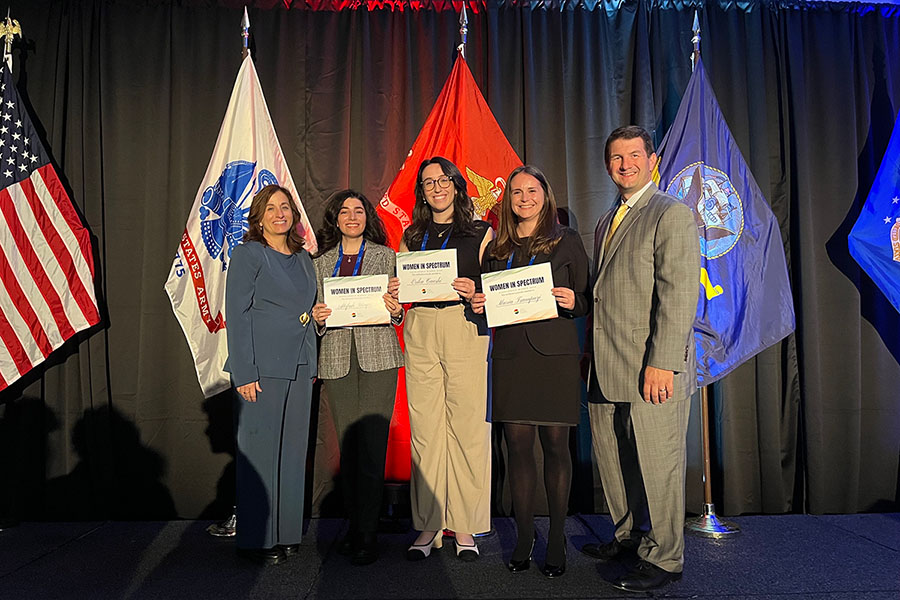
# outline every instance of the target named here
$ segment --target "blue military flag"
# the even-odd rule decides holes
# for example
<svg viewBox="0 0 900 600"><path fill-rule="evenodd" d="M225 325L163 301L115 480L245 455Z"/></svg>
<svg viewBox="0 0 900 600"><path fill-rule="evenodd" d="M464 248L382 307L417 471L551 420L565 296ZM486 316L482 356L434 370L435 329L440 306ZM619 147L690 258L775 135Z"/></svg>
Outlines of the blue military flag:
<svg viewBox="0 0 900 600"><path fill-rule="evenodd" d="M900 311L900 124L895 124L891 139L874 182L859 217L854 225L848 238L850 253L898 311Z"/></svg>
<svg viewBox="0 0 900 600"><path fill-rule="evenodd" d="M659 148L659 188L680 199L693 210L697 224L701 249L701 291L694 328L697 343L698 385L707 385L723 377L747 359L784 338L794 330L795 319L783 245L778 224L729 131L701 62L698 60L674 121Z"/></svg>

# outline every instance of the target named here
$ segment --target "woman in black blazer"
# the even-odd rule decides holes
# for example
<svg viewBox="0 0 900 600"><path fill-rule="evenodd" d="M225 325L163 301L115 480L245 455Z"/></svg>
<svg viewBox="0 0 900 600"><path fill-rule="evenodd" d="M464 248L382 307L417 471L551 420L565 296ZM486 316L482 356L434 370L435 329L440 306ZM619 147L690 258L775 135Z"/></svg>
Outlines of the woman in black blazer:
<svg viewBox="0 0 900 600"><path fill-rule="evenodd" d="M234 248L227 272L225 305L228 358L225 366L236 392L237 440L237 521L236 544L240 554L261 563L274 564L283 561L288 554L298 550L302 532L305 469L311 400L312 381L316 374L316 347L311 315L316 289L313 264L297 228L301 216L288 190L271 184L265 187L253 198L248 217L249 228L244 237L244 243Z"/></svg>
<svg viewBox="0 0 900 600"><path fill-rule="evenodd" d="M579 422L581 380L579 362L581 353L574 318L588 314L588 260L578 233L557 223L555 197L543 174L532 166L522 166L511 172L501 203L498 234L485 250L481 271L488 272L550 262L553 275L553 291L558 307L558 318L495 328L492 353L492 421L503 422L509 457L509 479L518 532L517 545L507 566L511 572L529 569L535 539L533 522L536 473L533 449L536 435L540 438L544 461L544 478L550 513L550 528L544 575L555 578L565 572L565 545L564 524L568 506L572 467L568 443L570 428ZM478 293L472 304L477 311L483 311L484 295Z"/></svg>

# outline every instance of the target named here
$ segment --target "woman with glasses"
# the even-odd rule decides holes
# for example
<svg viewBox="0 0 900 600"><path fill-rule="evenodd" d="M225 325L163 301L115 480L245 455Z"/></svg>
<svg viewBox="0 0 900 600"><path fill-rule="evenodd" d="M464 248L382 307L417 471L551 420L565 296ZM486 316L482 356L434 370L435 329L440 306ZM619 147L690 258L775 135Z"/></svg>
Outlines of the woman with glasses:
<svg viewBox="0 0 900 600"><path fill-rule="evenodd" d="M579 234L557 223L555 197L544 175L533 166L521 166L511 173L501 201L498 233L484 253L483 272L490 272L550 262L553 278L553 293L557 304L558 318L499 327L494 330L492 392L492 421L502 423L508 451L510 485L517 528L517 544L508 565L510 572L522 572L530 567L534 542L534 493L537 475L534 451L535 437L540 439L543 456L543 473L550 515L550 526L543 574L549 577L562 576L566 570L565 535L564 530L571 481L572 465L569 447L569 431L579 422L581 381L579 363L581 353L574 318L584 316L589 311L588 260ZM472 303L474 311L483 312L485 295L478 293Z"/></svg>
<svg viewBox="0 0 900 600"><path fill-rule="evenodd" d="M407 552L408 560L419 560L429 557L432 548L441 548L443 529L454 531L457 557L467 562L480 557L472 534L490 530L490 426L486 419L487 356L489 337L484 319L473 313L469 303L478 290L481 255L494 234L486 222L473 220L474 210L462 174L453 163L442 157L434 157L421 163L417 176L412 223L405 232L400 245L400 251L457 249L458 278L452 283L460 298L447 302L415 303L407 313L404 332L406 380L410 419L412 464L411 503L414 528L421 532Z"/></svg>
<svg viewBox="0 0 900 600"><path fill-rule="evenodd" d="M393 250L385 246L386 236L382 222L372 205L364 195L349 189L334 194L327 202L322 227L318 233L319 253L314 260L319 302L311 309L318 335L323 336L319 354L319 373L330 407L340 447L340 477L343 500L349 519L349 531L337 551L348 556L353 565L368 565L378 559L377 529L383 494L385 463L390 423L393 411L399 367L404 363L393 324L401 324L403 313L402 306L389 292L384 295L385 307L391 315L391 324L326 329L326 322L332 311L324 302L323 278L386 274L391 278L389 291L400 283L394 278L396 257Z"/></svg>

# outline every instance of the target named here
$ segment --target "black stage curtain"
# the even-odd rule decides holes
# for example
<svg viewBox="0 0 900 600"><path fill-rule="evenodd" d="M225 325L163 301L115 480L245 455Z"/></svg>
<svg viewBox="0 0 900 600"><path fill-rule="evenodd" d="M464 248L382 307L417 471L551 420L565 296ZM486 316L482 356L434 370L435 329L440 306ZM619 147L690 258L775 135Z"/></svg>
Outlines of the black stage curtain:
<svg viewBox="0 0 900 600"><path fill-rule="evenodd" d="M10 11L25 31L14 52L17 83L95 241L104 323L70 342L44 365L0 395L0 515L27 519L216 517L230 508L230 406L226 395L203 401L188 348L162 287L217 135L240 60L240 8L233 2L13 0ZM895 381L900 381L900 317L848 255L846 239L881 160L900 102L900 24L895 6L760 2L705 3L701 15L703 58L728 124L780 223L791 270L798 332L744 365L711 389L715 502L723 513L845 512L898 510L900 419ZM471 70L519 157L545 170L573 224L590 247L594 224L615 198L602 159L605 137L618 124L637 123L654 131L658 142L671 122L690 76L691 3L635 1L620 3L471 3L467 54ZM409 4L331 11L267 1L250 10L254 55L274 123L305 206L318 225L324 199L334 190L351 185L377 200L390 184L455 60L458 24L450 2L416 10ZM597 484L590 475L589 432L579 428L576 509L601 509ZM697 437L692 434L688 507L700 508Z"/></svg>

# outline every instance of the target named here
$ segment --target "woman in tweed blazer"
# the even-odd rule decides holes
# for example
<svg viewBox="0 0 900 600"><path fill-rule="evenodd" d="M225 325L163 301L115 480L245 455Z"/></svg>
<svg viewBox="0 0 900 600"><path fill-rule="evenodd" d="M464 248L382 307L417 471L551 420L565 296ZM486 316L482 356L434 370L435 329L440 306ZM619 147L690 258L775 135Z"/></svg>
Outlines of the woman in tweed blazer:
<svg viewBox="0 0 900 600"><path fill-rule="evenodd" d="M383 492L385 461L390 421L392 416L399 367L404 364L395 329L392 325L376 325L347 328L326 329L326 319L332 312L323 302L323 281L325 277L383 274L390 276L390 290L396 290L399 284L395 277L395 252L384 245L386 238L383 225L372 205L365 196L352 190L344 190L333 195L326 204L323 226L317 235L320 244L318 256L314 260L319 301L312 309L318 335L322 337L319 358L319 372L333 417L340 446L341 488L350 523L348 534L338 550L357 565L370 564L378 558L376 534ZM389 292L383 296L394 325L402 322L403 308Z"/></svg>

